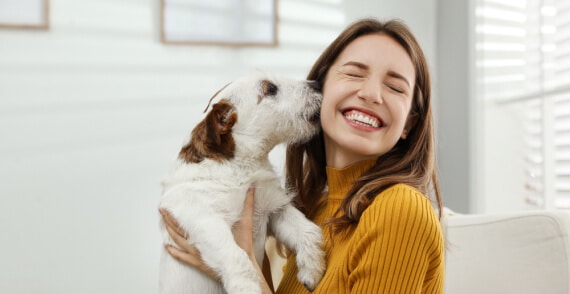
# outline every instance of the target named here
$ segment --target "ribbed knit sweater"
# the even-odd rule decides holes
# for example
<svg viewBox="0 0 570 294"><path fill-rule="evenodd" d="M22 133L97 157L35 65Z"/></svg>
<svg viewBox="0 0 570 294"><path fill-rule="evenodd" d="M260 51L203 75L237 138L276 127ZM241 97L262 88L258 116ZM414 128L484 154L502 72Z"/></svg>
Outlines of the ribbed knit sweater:
<svg viewBox="0 0 570 294"><path fill-rule="evenodd" d="M443 293L444 279L444 243L441 229L438 219L428 198L416 189L405 184L397 184L380 193L362 215L358 224L344 236L335 233L333 241L327 227L323 229L327 262L326 273L317 287L312 293L320 294L351 293ZM327 202L319 209L313 221L321 226L326 219L334 215L355 179L374 164L375 160L367 160L343 169L327 168L328 192ZM276 293L288 294L309 293L298 281L295 255L290 255L284 269L284 274Z"/></svg>

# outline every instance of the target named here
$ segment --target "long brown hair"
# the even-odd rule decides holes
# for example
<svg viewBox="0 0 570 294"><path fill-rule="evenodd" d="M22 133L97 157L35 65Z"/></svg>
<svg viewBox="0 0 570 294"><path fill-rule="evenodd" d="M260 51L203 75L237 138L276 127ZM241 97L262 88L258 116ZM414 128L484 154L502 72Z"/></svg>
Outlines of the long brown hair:
<svg viewBox="0 0 570 294"><path fill-rule="evenodd" d="M436 171L434 134L431 101L431 89L428 65L423 52L414 36L406 25L397 19L384 22L370 18L357 21L349 26L328 46L315 63L309 73L307 79L324 83L327 73L341 52L358 37L371 34L384 34L396 40L407 52L414 66L416 78L410 115L416 115L416 121L405 140L399 140L391 150L378 158L376 164L358 179L343 200L336 218L327 221L338 232L350 227L358 222L363 212L380 192L397 183L403 183L414 187L426 195L433 195L437 205L441 212L442 203ZM327 184L323 136L322 132L307 143L288 146L286 154L286 187L297 196L295 200L300 209L311 219L322 198Z"/></svg>

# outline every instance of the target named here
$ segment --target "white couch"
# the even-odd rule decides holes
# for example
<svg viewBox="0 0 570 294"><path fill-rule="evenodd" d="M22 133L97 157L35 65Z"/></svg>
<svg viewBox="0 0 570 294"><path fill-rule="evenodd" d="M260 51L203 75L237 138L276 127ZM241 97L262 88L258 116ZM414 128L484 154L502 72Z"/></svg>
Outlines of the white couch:
<svg viewBox="0 0 570 294"><path fill-rule="evenodd" d="M447 240L445 294L452 294L508 294L512 293L525 294L570 294L570 244L569 240L570 228L570 211L531 211L511 213L476 215L461 215L445 210L442 226Z"/></svg>

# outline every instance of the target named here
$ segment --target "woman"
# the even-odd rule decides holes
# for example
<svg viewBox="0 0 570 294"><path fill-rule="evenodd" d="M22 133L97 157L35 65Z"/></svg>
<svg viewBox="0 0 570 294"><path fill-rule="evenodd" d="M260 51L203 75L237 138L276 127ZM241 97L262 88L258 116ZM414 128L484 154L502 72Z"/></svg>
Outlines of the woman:
<svg viewBox="0 0 570 294"><path fill-rule="evenodd" d="M306 144L287 146L286 180L287 188L297 193L296 202L305 215L323 228L327 258L327 269L323 278L313 293L443 293L444 269L444 243L437 216L427 195L432 195L438 207L442 207L435 167L435 154L430 82L426 59L414 36L402 22L396 20L381 22L374 19L363 19L347 27L322 54L310 71L307 79L319 81L323 86L323 100L321 108L322 132ZM277 293L309 293L297 280L294 254L290 254ZM234 234L241 247L253 256L251 245L251 207L253 191L249 191L239 231ZM175 230L175 224L169 219L171 235L180 242L182 249L168 248L169 252L180 260L208 271L199 261L199 253L185 243ZM261 279L265 292L270 293L272 285Z"/></svg>

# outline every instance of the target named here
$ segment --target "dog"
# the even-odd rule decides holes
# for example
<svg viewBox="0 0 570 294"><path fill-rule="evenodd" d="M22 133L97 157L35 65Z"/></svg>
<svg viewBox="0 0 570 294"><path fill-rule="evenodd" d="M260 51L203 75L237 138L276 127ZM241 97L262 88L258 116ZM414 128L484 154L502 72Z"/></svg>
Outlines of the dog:
<svg viewBox="0 0 570 294"><path fill-rule="evenodd" d="M204 262L220 276L221 283L215 281L198 270L176 260L163 248L160 264L159 287L162 294L205 293L253 294L261 292L258 273L246 253L234 241L232 227L240 218L249 185L255 185L254 224L254 248L256 260L262 265L266 238L270 234L295 253L299 270L298 279L308 290L313 290L321 279L325 269L324 253L322 249L322 233L319 227L307 219L291 202L294 195L286 192L270 163L268 154L277 144L305 142L319 131L319 113L322 96L315 82L273 77L259 71L236 80L220 90L210 100L218 100L204 118L193 130L189 141L180 151L173 167L162 181L162 192L159 207L172 215L186 234L189 243L198 249ZM166 231L162 219L160 223L161 233L165 244L175 245Z"/></svg>

